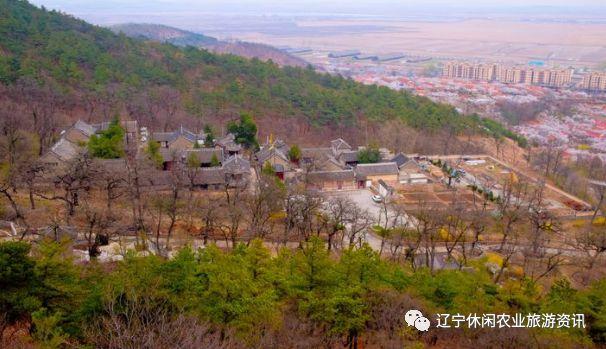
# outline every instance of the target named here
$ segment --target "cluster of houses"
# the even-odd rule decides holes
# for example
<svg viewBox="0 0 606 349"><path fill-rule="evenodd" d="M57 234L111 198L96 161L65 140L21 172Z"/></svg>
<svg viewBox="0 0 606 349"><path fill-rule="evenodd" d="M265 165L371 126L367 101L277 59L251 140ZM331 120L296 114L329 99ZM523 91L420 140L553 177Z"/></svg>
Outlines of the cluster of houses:
<svg viewBox="0 0 606 349"><path fill-rule="evenodd" d="M380 192L388 192L398 185L428 183L430 179L417 161L402 154L394 155L383 149L381 153L381 161L374 163L359 163L359 154L363 147L355 149L344 140L339 138L330 142L327 147L311 148L302 148L300 159L295 162L288 158L289 146L281 140L267 142L255 155L256 165L263 166L267 163L271 164L274 171L278 177L286 181L303 181L308 189L323 191L350 190L368 188L373 188Z"/></svg>
<svg viewBox="0 0 606 349"><path fill-rule="evenodd" d="M155 132L148 135L146 127L139 129L136 121L121 121L125 132L125 143L144 150L147 142L156 142L162 159L162 171L158 170L153 176L153 184L160 186L169 180L169 175L172 170L194 158L201 169L195 172L194 184L198 187L208 189L224 188L226 184L233 187L246 187L254 174L253 169L259 169L270 164L276 176L287 183L304 183L308 189L320 191L351 190L371 187L382 193L387 193L398 185L429 183L430 179L420 164L414 159L400 153L395 155L386 150L382 150L380 162L360 164L359 153L364 147L353 148L343 139L332 140L326 147L308 148L300 148L300 158L292 160L289 156L289 145L281 140L268 139L255 154L245 154L241 145L237 143L234 134L228 134L213 140L211 144L207 144L205 134L193 132L182 127L170 132ZM41 162L50 168L55 168L75 157L86 149L85 145L92 135L107 129L109 123L92 124L79 121L63 132L57 143L41 158Z"/></svg>
<svg viewBox="0 0 606 349"><path fill-rule="evenodd" d="M162 168L165 172L170 171L177 165L186 163L190 158L194 158L201 169L195 173L194 185L204 189L217 189L228 185L232 187L247 187L250 178L251 170L250 162L243 155L243 148L235 142L234 134L229 134L213 141L212 145L205 144L206 135L202 133L195 133L181 127L173 132L156 132L151 135L150 142L157 142L159 146L159 151L163 161ZM161 181L167 175L158 174L157 180Z"/></svg>
<svg viewBox="0 0 606 349"><path fill-rule="evenodd" d="M93 135L98 134L108 129L111 123L105 122L98 124L89 124L80 120L72 126L62 132L58 141L40 158L40 162L46 167L50 169L56 168L78 156L82 152L85 145ZM128 144L136 144L138 141L138 125L136 121L122 121L121 125L125 132L125 142Z"/></svg>
<svg viewBox="0 0 606 349"><path fill-rule="evenodd" d="M195 158L200 167L195 173L194 186L206 189L214 189L223 188L226 184L235 187L246 187L250 177L251 169L250 162L242 155L242 147L235 142L235 137L230 134L215 140L213 147L204 146L205 134L192 132L183 127L171 132L155 132L149 136L145 127L139 129L136 121L121 121L122 127L125 131L125 142L127 146L132 146L136 149L139 157L147 156L145 150L148 142L156 142L162 159L162 171L155 171L149 176L149 184L158 187L168 185L171 181L170 173L179 163L183 164L191 158ZM109 127L109 123L91 124L79 120L73 126L62 132L59 139L48 152L40 158L41 165L50 170L58 169L81 154L87 151L86 144L93 135L101 133ZM124 168L124 163L118 159L100 160L101 165L116 171Z"/></svg>

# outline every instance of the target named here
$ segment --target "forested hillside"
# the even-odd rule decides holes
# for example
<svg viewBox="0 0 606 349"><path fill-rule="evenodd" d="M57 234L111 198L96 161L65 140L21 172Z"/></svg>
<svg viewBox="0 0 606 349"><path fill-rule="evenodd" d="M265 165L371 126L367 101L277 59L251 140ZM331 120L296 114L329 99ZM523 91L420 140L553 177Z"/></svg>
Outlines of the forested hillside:
<svg viewBox="0 0 606 349"><path fill-rule="evenodd" d="M459 115L454 108L403 92L397 92L384 87L367 86L339 77L316 73L310 68L281 68L274 64L245 59L230 55L218 55L194 48L179 48L172 45L139 41L87 23L64 14L37 8L25 1L13 0L0 0L0 81L7 86L5 96L26 114L53 114L31 111L31 101L50 100L54 106L52 112L63 116L63 124L78 118L107 119L118 113L155 128L166 128L177 123L190 123L202 119L207 122L217 118L228 118L247 110L257 117L268 117L280 121L287 119L300 124L315 126L351 127L366 119L371 125L390 120L396 120L418 130L454 133L463 131L474 132L481 130L476 119ZM40 135L43 147L47 146L44 135Z"/></svg>
<svg viewBox="0 0 606 349"><path fill-rule="evenodd" d="M117 33L123 33L130 37L138 37L151 40L170 43L179 46L189 46L202 47L208 45L216 44L219 41L215 38L163 25L158 24L138 23L127 23L110 26L110 29Z"/></svg>
<svg viewBox="0 0 606 349"><path fill-rule="evenodd" d="M130 37L169 43L174 45L183 47L190 46L206 49L212 52L224 54L231 54L247 58L257 58L263 61L272 61L282 66L286 65L300 67L304 67L307 65L305 61L271 46L262 44L238 41L229 42L218 40L216 38L163 25L155 24L127 23L113 26L110 29L117 33L123 33Z"/></svg>
<svg viewBox="0 0 606 349"><path fill-rule="evenodd" d="M405 348L598 348L606 346L606 219L601 211L567 210L569 197L558 199L564 194L495 160L468 161L467 171L483 181L444 185L466 175L449 157L417 164L399 155L403 168L378 173L342 169L333 153L355 155L355 162L376 162L381 152L371 141L400 150L470 154L468 146L481 135L492 137L498 149L504 137L525 142L498 122L457 113L452 107L405 93L318 73L310 68L279 67L275 64L130 38L57 12L36 8L25 1L0 0L0 348L149 348L396 349ZM325 147L334 134L370 145L365 151L339 151L350 148L339 140L327 151L299 147L296 141L278 142L252 155L260 140L256 131L296 137ZM129 142L137 136L131 118L152 130L172 130L180 125L206 131L204 137L178 127L176 133L155 132L148 141ZM366 190L330 190L355 188L369 180L390 187L379 175L399 187L384 198ZM62 134L59 146L46 153L63 128L77 119L112 122L95 127L84 122ZM424 313L432 327L425 330L405 317L409 309ZM233 138L216 140L220 124L233 134ZM412 183L419 174L432 183ZM244 146L242 155L223 156ZM318 174L330 176L314 187ZM549 163L560 161L560 155L549 155ZM315 162L327 167L330 171L316 170ZM403 171L410 163L416 168L408 174ZM280 162L264 160L268 152ZM197 152L210 155L204 164ZM186 146L169 149L177 140ZM403 173L411 182L398 183ZM394 169L395 164L371 164Z"/></svg>
<svg viewBox="0 0 606 349"><path fill-rule="evenodd" d="M240 245L230 252L223 252L214 246L199 250L183 249L171 261L154 256L136 258L132 252L121 262L106 266L95 263L76 265L64 255L64 246L54 243L41 244L30 251L28 244L15 242L0 243L0 267L6 268L0 275L0 311L6 312L5 322L0 323L0 333L7 333L4 344L10 347L39 348L301 348L590 348L604 341L605 282L599 282L582 291L576 290L565 280L557 281L542 297L539 286L530 282L508 282L503 288L495 285L486 271L463 272L455 270L445 270L432 274L425 270L413 271L401 264L383 260L368 247L346 250L339 259L331 257L320 240L313 239L295 251L283 250L275 257L257 240L249 246ZM586 332L570 325L555 329L498 327L454 328L435 329L423 334L406 325L403 314L410 309L419 309L425 314L472 314L479 310L487 314L519 313L524 314L585 313L589 324ZM32 323L34 344L28 343L26 325Z"/></svg>

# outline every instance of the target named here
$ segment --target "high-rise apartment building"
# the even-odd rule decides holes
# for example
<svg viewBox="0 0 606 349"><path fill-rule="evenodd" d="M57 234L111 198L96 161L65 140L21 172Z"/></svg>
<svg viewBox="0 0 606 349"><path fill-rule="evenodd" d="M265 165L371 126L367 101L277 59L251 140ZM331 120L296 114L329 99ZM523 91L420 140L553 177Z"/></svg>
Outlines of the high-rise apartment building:
<svg viewBox="0 0 606 349"><path fill-rule="evenodd" d="M595 72L589 73L584 76L581 87L585 90L592 91L606 91L606 73Z"/></svg>
<svg viewBox="0 0 606 349"><path fill-rule="evenodd" d="M443 77L469 79L487 81L497 81L510 84L532 84L553 87L563 87L572 82L573 69L540 69L525 67L513 67L503 66L496 64L473 64L462 62L449 62L444 65L443 72Z"/></svg>

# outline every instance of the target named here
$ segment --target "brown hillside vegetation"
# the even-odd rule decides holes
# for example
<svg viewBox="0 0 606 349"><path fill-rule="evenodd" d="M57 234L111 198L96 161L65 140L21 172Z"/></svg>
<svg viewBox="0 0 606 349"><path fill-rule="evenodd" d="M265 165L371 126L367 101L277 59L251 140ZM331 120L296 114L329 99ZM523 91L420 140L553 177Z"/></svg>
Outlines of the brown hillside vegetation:
<svg viewBox="0 0 606 349"><path fill-rule="evenodd" d="M303 69L197 49L134 39L19 0L0 0L0 81L0 348L64 349L73 348L361 349L366 348L598 348L606 345L606 188L593 190L591 205L545 183L544 177L558 180L570 173L560 148L553 146L525 153L508 139L525 146L526 140L493 120L458 113L453 107L409 94ZM494 158L516 163L526 157L545 174L534 178ZM577 162L579 172L606 181L603 163ZM495 158L463 155L483 153L482 148L494 149ZM451 327L437 326L448 316Z"/></svg>

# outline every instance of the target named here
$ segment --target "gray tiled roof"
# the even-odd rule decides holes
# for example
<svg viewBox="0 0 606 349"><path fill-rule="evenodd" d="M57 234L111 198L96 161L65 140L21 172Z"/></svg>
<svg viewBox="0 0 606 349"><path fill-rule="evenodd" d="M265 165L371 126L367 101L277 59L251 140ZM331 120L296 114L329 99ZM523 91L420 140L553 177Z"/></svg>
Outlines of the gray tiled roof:
<svg viewBox="0 0 606 349"><path fill-rule="evenodd" d="M334 167L344 169L345 166L338 161L332 154L331 148L302 148L302 159L304 164L311 165L318 171L329 170L333 170Z"/></svg>
<svg viewBox="0 0 606 349"><path fill-rule="evenodd" d="M152 135L152 139L158 142L172 142L180 136L182 136L194 144L196 141L204 139L204 134L197 134L190 131L182 127L181 127L176 130L172 132L154 132Z"/></svg>
<svg viewBox="0 0 606 349"><path fill-rule="evenodd" d="M226 174L237 174L246 173L244 174L250 173L250 162L239 155L233 155L226 159L223 163L223 168Z"/></svg>
<svg viewBox="0 0 606 349"><path fill-rule="evenodd" d="M223 150L220 148L200 148L198 149L190 149L181 151L180 155L182 159L187 159L192 153L196 155L201 164L207 164L211 163L213 155L215 155L218 161L222 163L223 157Z"/></svg>
<svg viewBox="0 0 606 349"><path fill-rule="evenodd" d="M78 120L73 126L73 128L80 131L85 135L89 137L96 133L95 132L95 128L91 125L81 120Z"/></svg>
<svg viewBox="0 0 606 349"><path fill-rule="evenodd" d="M302 148L301 150L301 154L302 158L312 158L322 156L326 154L330 154L331 150L331 148Z"/></svg>
<svg viewBox="0 0 606 349"><path fill-rule="evenodd" d="M173 132L154 132L152 135L152 139L158 142L168 142L172 140L174 135Z"/></svg>
<svg viewBox="0 0 606 349"><path fill-rule="evenodd" d="M50 151L56 155L63 161L68 161L76 157L81 150L78 147L78 146L69 141L64 138L60 138L58 142L53 145Z"/></svg>
<svg viewBox="0 0 606 349"><path fill-rule="evenodd" d="M414 171L412 172L417 172L422 171L421 167L417 161L410 159L412 160L409 160L403 164L399 166L400 170L400 171L409 172Z"/></svg>
<svg viewBox="0 0 606 349"><path fill-rule="evenodd" d="M397 163L398 167L402 166L404 164L409 161L409 158L405 155L401 153L398 153L395 157L391 159L391 162L393 162Z"/></svg>
<svg viewBox="0 0 606 349"><path fill-rule="evenodd" d="M234 134L230 133L229 133L224 136L216 140L216 143L221 145L233 142L235 142L235 138Z"/></svg>
<svg viewBox="0 0 606 349"><path fill-rule="evenodd" d="M309 172L307 175L307 180L311 182L334 181L354 181L354 174L353 170L343 170L341 171L321 171Z"/></svg>
<svg viewBox="0 0 606 349"><path fill-rule="evenodd" d="M178 136L182 136L188 140L193 143L197 142L199 140L203 140L205 135L201 134L197 134L190 131L182 127L176 131L176 133L175 140Z"/></svg>
<svg viewBox="0 0 606 349"><path fill-rule="evenodd" d="M384 163L364 164L358 164L355 169L357 179L363 179L368 176L379 175L394 175L398 174L398 165L394 162L388 162Z"/></svg>
<svg viewBox="0 0 606 349"><path fill-rule="evenodd" d="M352 149L350 145L347 142L340 138L337 139L332 141L331 142L331 148L337 151L351 150Z"/></svg>
<svg viewBox="0 0 606 349"><path fill-rule="evenodd" d="M95 160L106 172L114 174L118 174L126 171L125 159L95 159Z"/></svg>
<svg viewBox="0 0 606 349"><path fill-rule="evenodd" d="M121 120L120 123L121 125L127 133L134 133L138 131L138 122L135 120ZM108 130L110 123L112 122L106 121L99 124L92 125L98 133L98 131Z"/></svg>
<svg viewBox="0 0 606 349"><path fill-rule="evenodd" d="M229 133L228 134L220 138L215 141L215 144L223 148L227 151L238 152L242 149L241 145L237 144L235 141L235 137L233 134Z"/></svg>
<svg viewBox="0 0 606 349"><path fill-rule="evenodd" d="M266 146L268 147L262 149L258 152L255 155L257 159L260 164L263 164L268 160L274 156L281 158L286 161L289 161L287 155L280 150L276 148L273 146Z"/></svg>
<svg viewBox="0 0 606 349"><path fill-rule="evenodd" d="M338 160L339 160L346 163L359 161L358 160L358 152L356 151L344 151L339 155Z"/></svg>
<svg viewBox="0 0 606 349"><path fill-rule="evenodd" d="M160 147L158 150L163 160L163 161L167 162L168 161L172 161L179 158L175 151L168 148Z"/></svg>
<svg viewBox="0 0 606 349"><path fill-rule="evenodd" d="M287 154L289 149L288 145L283 141L284 140L279 139L274 142L274 147L282 152L282 153Z"/></svg>
<svg viewBox="0 0 606 349"><path fill-rule="evenodd" d="M160 171L154 170L151 174L142 178L145 185L156 186L169 186L173 181L172 174L168 171Z"/></svg>
<svg viewBox="0 0 606 349"><path fill-rule="evenodd" d="M206 185L225 184L225 171L221 168L202 168L196 172L196 176L194 179L194 183L197 185Z"/></svg>

